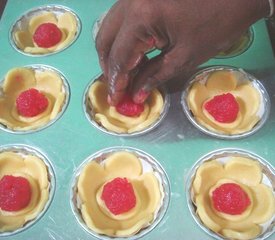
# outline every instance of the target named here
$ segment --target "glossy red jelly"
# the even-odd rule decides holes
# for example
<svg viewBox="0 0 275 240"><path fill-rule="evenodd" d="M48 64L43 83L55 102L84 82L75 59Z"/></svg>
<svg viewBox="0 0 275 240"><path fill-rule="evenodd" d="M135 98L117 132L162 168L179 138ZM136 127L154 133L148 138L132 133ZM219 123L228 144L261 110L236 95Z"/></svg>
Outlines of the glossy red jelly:
<svg viewBox="0 0 275 240"><path fill-rule="evenodd" d="M217 121L221 123L231 123L235 121L237 117L239 110L239 106L234 96L230 93L225 93L227 94L218 95L213 98L204 104L204 107L211 116Z"/></svg>
<svg viewBox="0 0 275 240"><path fill-rule="evenodd" d="M6 175L0 180L0 208L5 211L19 211L27 207L30 202L31 198L31 187L29 181L25 178L20 176L16 176Z"/></svg>
<svg viewBox="0 0 275 240"><path fill-rule="evenodd" d="M214 208L218 211L224 213L232 215L238 215L243 213L251 203L249 197L245 191L237 184L233 183L226 183L221 185L212 192L212 200Z"/></svg>
<svg viewBox="0 0 275 240"><path fill-rule="evenodd" d="M139 104L135 103L129 95L125 95L121 101L117 104L116 108L117 112L118 112L123 115L131 117L136 117L140 115L144 110L144 106L143 104Z"/></svg>
<svg viewBox="0 0 275 240"><path fill-rule="evenodd" d="M136 203L136 197L133 188L132 184L125 178L121 178L117 177L112 180L104 185L103 190L101 197L109 211L115 215L116 215L128 212L130 210L135 207Z"/></svg>
<svg viewBox="0 0 275 240"><path fill-rule="evenodd" d="M20 93L16 100L16 107L18 112L21 116L28 117L33 117L45 111L48 106L48 99L40 92L36 89L32 88L27 90Z"/></svg>
<svg viewBox="0 0 275 240"><path fill-rule="evenodd" d="M33 36L33 40L37 45L38 46L44 48L49 48L54 46L60 42L62 37L62 33L61 31L55 24L51 23L42 23L44 24L39 25L35 31L34 35Z"/></svg>

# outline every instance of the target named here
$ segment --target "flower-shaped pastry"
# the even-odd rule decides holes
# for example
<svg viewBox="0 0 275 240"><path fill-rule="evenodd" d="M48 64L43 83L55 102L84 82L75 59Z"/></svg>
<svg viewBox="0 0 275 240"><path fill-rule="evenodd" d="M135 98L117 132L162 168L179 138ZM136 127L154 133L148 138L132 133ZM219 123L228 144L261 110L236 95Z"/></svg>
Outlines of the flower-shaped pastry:
<svg viewBox="0 0 275 240"><path fill-rule="evenodd" d="M226 70L217 70L212 72L206 77L193 83L188 93L187 100L188 106L194 117L199 124L211 131L228 135L242 134L249 131L257 124L261 117L259 113L262 102L262 98L258 90L255 88L250 80L244 78L244 74L236 71Z"/></svg>
<svg viewBox="0 0 275 240"><path fill-rule="evenodd" d="M13 35L16 44L18 48L27 53L34 54L44 54L58 51L64 48L70 44L75 38L77 33L77 22L76 18L73 14L68 11L58 15L53 12L44 12L38 15L35 15L29 19L27 28L15 31Z"/></svg>
<svg viewBox="0 0 275 240"><path fill-rule="evenodd" d="M41 159L36 156L29 154L23 154L11 151L5 151L0 153L0 232L12 231L22 227L28 222L36 218L43 209L49 198L49 190L50 186L48 176L48 171L46 166Z"/></svg>
<svg viewBox="0 0 275 240"><path fill-rule="evenodd" d="M6 127L13 130L31 130L36 129L45 125L52 120L56 118L59 112L61 111L64 104L66 95L64 89L63 82L59 75L53 71L44 69L39 70L30 68L25 68L15 68L10 70L6 75L2 88L3 93L0 97L0 123ZM36 108L40 108L42 103L44 109L38 109L38 110L37 114L30 114L30 111L37 110ZM38 106L33 106L36 101ZM28 104L30 108L26 111ZM24 108L26 113L22 114ZM33 93L39 97L31 95Z"/></svg>
<svg viewBox="0 0 275 240"><path fill-rule="evenodd" d="M108 93L106 84L98 80L93 83L90 88L88 94L89 101L93 113L92 114L95 121L109 131L117 133L131 133L138 132L147 128L153 124L157 122L164 108L164 102L162 94L156 89L152 91L151 95L148 98L144 105L141 113L137 116L127 116L119 112L116 107L108 105L107 98Z"/></svg>
<svg viewBox="0 0 275 240"><path fill-rule="evenodd" d="M120 151L111 154L100 164L95 161L88 163L83 169L80 174L77 185L78 198L80 199L79 207L83 218L87 226L93 231L100 234L117 237L124 237L133 235L149 225L152 224L159 209L163 198L163 189L157 178L152 171L143 173L143 167L141 161L132 153L124 151Z"/></svg>
<svg viewBox="0 0 275 240"><path fill-rule="evenodd" d="M194 178L192 188L194 194L193 201L197 208L197 213L202 222L211 230L230 239L252 239L261 234L262 230L260 224L265 223L273 217L275 212L275 199L271 188L262 182L263 174L260 164L256 161L249 158L233 156L224 164L217 159L208 161L202 164L198 169Z"/></svg>

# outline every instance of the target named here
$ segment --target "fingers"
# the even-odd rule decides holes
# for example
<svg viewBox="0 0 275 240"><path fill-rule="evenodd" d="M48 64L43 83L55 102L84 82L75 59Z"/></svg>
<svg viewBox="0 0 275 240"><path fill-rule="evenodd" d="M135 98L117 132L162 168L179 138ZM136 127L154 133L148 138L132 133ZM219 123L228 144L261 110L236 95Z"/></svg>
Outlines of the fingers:
<svg viewBox="0 0 275 240"><path fill-rule="evenodd" d="M128 22L125 15L129 9L127 7L127 1L118 1L111 9L104 20L96 38L96 46L99 57L99 61L109 88L109 103L112 105L116 105L125 93L128 87L133 75L135 75L134 71L144 57L144 52L154 47L155 42L154 38L143 33L138 30L139 27L135 24L136 21L131 18ZM144 29L140 28L144 31Z"/></svg>
<svg viewBox="0 0 275 240"><path fill-rule="evenodd" d="M161 54L147 62L142 69L140 69L138 74L134 80L133 95L133 100L137 103L143 103L149 95L152 89L162 84L166 81L172 78L177 76L183 72L191 69L196 65L189 56L192 56L185 50L180 50L176 48L165 54Z"/></svg>
<svg viewBox="0 0 275 240"><path fill-rule="evenodd" d="M120 31L116 37L109 55L108 67L109 67L108 77L109 83L109 88L110 104L115 105L119 102L127 90L130 85L131 79L132 74L144 59L144 54L148 49L152 48L152 42L151 37L144 37L144 34L139 32L134 26L129 26L127 22L127 26L122 26L123 31Z"/></svg>
<svg viewBox="0 0 275 240"><path fill-rule="evenodd" d="M118 4L120 2L117 2L109 11L108 13L103 20L102 24L96 37L96 47L98 54L100 65L103 71L104 75L107 80L108 76L108 57L114 41L122 23L124 16L123 8Z"/></svg>
<svg viewBox="0 0 275 240"><path fill-rule="evenodd" d="M116 99L114 103L114 101L111 97L110 93L108 97L108 102L109 104L114 106L118 103L120 99L122 99L125 94L125 91L129 92L131 88L132 90L132 80L134 79L138 72L138 68L134 68L133 70L129 71L129 72L126 77L125 75L124 77L122 73L120 73L120 76L117 76L117 79L127 79L126 81L118 83L122 89L121 90L117 88L115 91L114 95ZM140 61L139 66L143 66L148 60L148 59L145 54L142 59ZM123 86L123 84L124 83L127 85Z"/></svg>

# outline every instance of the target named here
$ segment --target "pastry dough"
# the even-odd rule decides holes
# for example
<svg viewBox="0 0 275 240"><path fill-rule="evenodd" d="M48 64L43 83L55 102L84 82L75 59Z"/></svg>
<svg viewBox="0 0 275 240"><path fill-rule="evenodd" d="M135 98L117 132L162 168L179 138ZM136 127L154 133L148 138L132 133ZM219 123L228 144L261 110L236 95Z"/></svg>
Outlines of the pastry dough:
<svg viewBox="0 0 275 240"><path fill-rule="evenodd" d="M157 178L153 172L149 172L143 173L143 169L141 161L132 153L121 151L119 152L111 153L104 161L101 165L93 160L84 167L80 174L77 185L78 199L81 201L78 203L83 218L87 226L93 231L97 233L115 237L125 237L133 235L149 225L154 221L156 214L160 207L163 196L163 189ZM104 184L117 177L126 178L132 184L136 197L136 206L128 212L118 215L114 215L109 211L100 197Z"/></svg>
<svg viewBox="0 0 275 240"><path fill-rule="evenodd" d="M17 47L27 53L34 54L44 54L58 51L68 46L74 39L76 35L77 31L77 21L74 15L70 12L66 12L62 14L57 16L52 12L45 12L41 14L34 16L29 20L27 29L15 31L14 33L14 37ZM47 48L38 47L33 40L33 35L37 27L44 23L52 23L57 25L57 27L61 30L62 34L62 38L60 42L53 47Z"/></svg>
<svg viewBox="0 0 275 240"><path fill-rule="evenodd" d="M29 181L31 188L32 193L31 200L28 206L20 211L14 212L7 212L0 209L0 232L12 231L22 227L28 222L36 218L38 215L44 208L49 198L49 191L50 185L48 177L48 173L47 168L41 159L36 156L32 155L25 155L18 153L10 151L0 152L0 180L4 175L20 176L24 177Z"/></svg>
<svg viewBox="0 0 275 240"><path fill-rule="evenodd" d="M200 166L197 171L192 185L192 189L194 194L193 201L197 208L197 213L201 220L209 229L230 239L253 239L262 232L261 224L270 220L275 213L275 199L271 188L261 182L263 176L261 166L257 161L244 157L231 157L224 165L217 159L207 161ZM242 214L236 215L231 215L219 212L212 206L211 194L214 189L224 183L235 183L241 186L243 190L247 193L251 201L250 205Z"/></svg>
<svg viewBox="0 0 275 240"><path fill-rule="evenodd" d="M195 81L192 85L188 93L187 100L188 106L197 122L209 130L215 132L230 135L241 134L250 131L257 123L260 119L258 113L261 103L261 96L259 92L248 79L246 80L239 81L237 74L233 71L221 70L217 70L217 71L210 73L206 80L207 81ZM240 109L237 117L235 121L231 123L221 123L217 121L204 109L203 105L215 96L220 95L226 93L231 93L235 97Z"/></svg>
<svg viewBox="0 0 275 240"><path fill-rule="evenodd" d="M61 111L65 101L65 94L62 80L58 74L52 71L47 70L43 71L37 71L30 68L23 68L15 68L10 70L6 75L2 88L3 93L0 97L0 123L6 127L13 130L19 130L24 131L36 129L40 127L45 126L49 122L57 117L58 113ZM18 114L16 107L16 99L19 94L24 91L31 88L35 88L44 94L47 98L49 103L47 109L42 113L34 117L24 117Z"/></svg>
<svg viewBox="0 0 275 240"><path fill-rule="evenodd" d="M88 94L89 102L91 106L93 115L96 122L101 125L109 131L117 133L132 133L137 132L143 130L147 128L158 120L162 112L164 107L164 103L162 95L157 89L153 90L151 94L146 102L144 106L144 111L137 117L131 117L125 116L117 112L115 107L111 106L107 103L107 86L102 82L98 80L93 83L90 88Z"/></svg>

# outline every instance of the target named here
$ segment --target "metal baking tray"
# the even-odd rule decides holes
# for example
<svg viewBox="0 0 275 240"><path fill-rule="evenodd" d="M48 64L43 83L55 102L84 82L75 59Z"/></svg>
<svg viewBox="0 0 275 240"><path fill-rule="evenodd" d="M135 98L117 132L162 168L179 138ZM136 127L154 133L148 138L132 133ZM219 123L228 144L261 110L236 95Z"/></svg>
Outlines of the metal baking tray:
<svg viewBox="0 0 275 240"><path fill-rule="evenodd" d="M270 115L263 127L254 134L243 139L231 140L216 139L201 132L190 123L183 111L181 104L181 94L184 84L189 78L184 76L176 82L172 81L175 87L167 86L171 98L170 107L167 115L157 127L144 135L128 138L110 135L100 131L90 123L86 117L83 107L83 97L89 82L101 73L94 41L92 35L94 25L98 20L112 5L116 1L86 0L80 1L58 0L51 1L41 0L22 1L18 0L9 0L3 13L0 23L0 75L2 80L10 68L38 64L43 64L57 69L67 80L70 87L70 101L63 115L50 126L37 132L22 134L15 134L0 130L0 146L23 144L35 148L51 162L56 178L56 188L51 205L41 219L24 231L9 237L0 237L2 239L24 240L29 239L67 239L97 239L84 230L75 218L70 203L71 181L81 163L89 156L103 149L111 147L133 147L151 155L159 162L167 174L171 185L170 204L165 216L151 232L145 235L141 239L176 239L209 240L213 238L202 230L193 219L187 205L185 183L189 171L195 162L203 156L213 151L224 148L238 148L258 155L265 159L274 167L275 164L275 63L265 21L260 21L253 25L254 38L249 48L239 55L229 58L214 58L205 63L200 67L207 67L215 65L226 65L243 69L252 74L261 82L266 89L270 97L271 105ZM25 55L15 50L10 42L9 36L13 25L23 14L34 8L55 4L63 6L72 10L79 18L81 22L81 31L75 42L63 51L47 56L34 57ZM274 234L267 239L274 239ZM152 52L151 57L156 53Z"/></svg>

